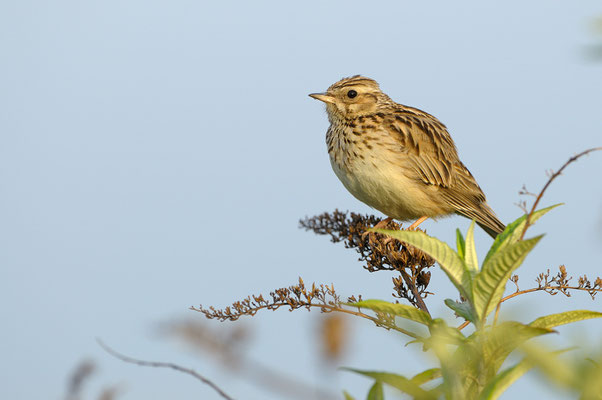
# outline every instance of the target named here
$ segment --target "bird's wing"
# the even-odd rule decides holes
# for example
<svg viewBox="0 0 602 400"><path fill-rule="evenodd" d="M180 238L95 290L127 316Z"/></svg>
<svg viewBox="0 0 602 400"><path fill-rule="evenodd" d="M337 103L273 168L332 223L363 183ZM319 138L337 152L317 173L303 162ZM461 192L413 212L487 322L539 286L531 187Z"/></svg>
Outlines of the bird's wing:
<svg viewBox="0 0 602 400"><path fill-rule="evenodd" d="M418 178L427 184L448 187L453 185L455 176L463 166L459 160L455 146L445 126L435 118L425 113L421 115L414 113L397 113L389 122L389 126L404 151L405 156Z"/></svg>
<svg viewBox="0 0 602 400"><path fill-rule="evenodd" d="M435 185L441 188L439 192L441 198L459 214L477 221L490 235L494 236L504 230L504 224L500 222L486 202L485 196L472 174L459 159L454 143L445 126L434 117L418 110L410 109L410 112L397 114L394 120L390 120L390 128L398 135L397 140L403 148L405 156L417 178L429 185Z"/></svg>

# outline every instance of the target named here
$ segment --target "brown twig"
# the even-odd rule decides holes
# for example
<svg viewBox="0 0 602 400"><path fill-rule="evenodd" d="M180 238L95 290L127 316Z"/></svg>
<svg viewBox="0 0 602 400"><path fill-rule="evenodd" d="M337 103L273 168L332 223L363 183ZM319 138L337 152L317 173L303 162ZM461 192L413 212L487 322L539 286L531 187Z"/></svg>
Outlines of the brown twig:
<svg viewBox="0 0 602 400"><path fill-rule="evenodd" d="M594 281L590 281L586 275L580 276L577 285L570 285L569 283L573 278L569 276L565 266L561 265L558 273L554 276L550 276L550 271L539 274L536 280L538 287L522 290L520 290L518 283L518 276L514 275L510 280L515 284L516 288L515 292L502 298L497 305L494 317L494 326L497 322L500 310L501 304L506 301L517 296L538 291L544 291L551 295L555 295L561 293L570 298L570 290L578 290L587 292L594 300L597 293L602 292L602 278L598 277ZM466 321L456 329L460 330L467 326L470 322Z"/></svg>
<svg viewBox="0 0 602 400"><path fill-rule="evenodd" d="M589 153L596 151L602 150L602 147L597 147L595 148L591 148L580 153L572 157L566 162L562 166L558 171L551 173L550 177L542 189L537 196L535 201L530 211L527 216L523 230L519 240L523 240L525 234L527 230L531 225L531 218L545 192L550 185L562 172L567 166L576 161L581 157Z"/></svg>
<svg viewBox="0 0 602 400"><path fill-rule="evenodd" d="M285 288L279 288L270 293L270 298L266 300L262 295L252 295L227 307L222 310L211 307L207 309L202 307L190 307L191 310L203 313L209 319L227 320L234 321L244 315L252 316L262 309L275 310L281 307L289 307L291 311L301 308L319 308L323 312L340 312L362 317L373 322L378 326L388 329L392 329L418 340L417 335L396 326L393 320L387 319L386 315L377 313L376 318L358 311L353 311L343 307L348 305L340 300L340 296L336 293L333 285L317 285L313 283L310 287L306 286L301 277L299 277L299 283ZM352 296L347 298L347 303L355 303L362 300L361 296Z"/></svg>
<svg viewBox="0 0 602 400"><path fill-rule="evenodd" d="M416 334L399 327L393 324L386 323L382 320L364 313L343 308L338 306L308 303L309 304L303 304L303 307L310 309L310 307L319 308L323 312L338 312L361 317L371 321L380 327L390 330L394 330L416 339L421 338ZM253 315L258 311L262 309L276 310L277 309L284 306L290 306L290 304L283 302L284 303L276 304L262 305L254 308L252 312L246 313L246 315ZM207 311L200 307L199 308L192 306L188 309L195 311L204 313ZM235 321L238 317L231 319ZM222 317L215 317L220 319Z"/></svg>
<svg viewBox="0 0 602 400"><path fill-rule="evenodd" d="M497 304L495 312L494 317L493 325L496 325L497 323L498 318L501 307L502 300Z"/></svg>
<svg viewBox="0 0 602 400"><path fill-rule="evenodd" d="M528 289L518 291L511 294L501 299L500 302L501 303L519 295L530 293L538 291L545 291L547 292L551 290L559 291L570 290L579 290L591 292L593 291L598 292L602 292L602 289L588 289L576 286L557 286L550 285L546 286Z"/></svg>
<svg viewBox="0 0 602 400"><path fill-rule="evenodd" d="M174 369L174 370L188 374L196 378L213 389L223 398L229 400L233 400L233 398L228 395L220 388L210 380L199 374L195 371L191 369L180 366L176 364L164 362L156 362L139 360L119 353L108 346L99 339L97 339L97 343L109 354L125 362L141 366L157 367Z"/></svg>
<svg viewBox="0 0 602 400"><path fill-rule="evenodd" d="M523 290L519 290L501 299L496 308L493 325L497 324L498 317L500 310L501 304L506 301L512 298L520 295L534 292L539 291L545 291L547 292L551 290L562 291L571 289L578 290L602 292L602 289L586 289L581 287L575 286L565 286L555 285L557 286L550 285L545 286ZM456 329L461 330L465 327L471 322L466 321Z"/></svg>
<svg viewBox="0 0 602 400"><path fill-rule="evenodd" d="M407 287L410 289L414 297L415 302L417 307L428 314L430 317L430 313L422 297L419 293L415 281L416 275L414 275L414 280L404 269L400 269L399 271L405 282Z"/></svg>
<svg viewBox="0 0 602 400"><path fill-rule="evenodd" d="M465 321L459 326L458 327L458 328L456 329L461 330L470 324L470 321L467 320Z"/></svg>

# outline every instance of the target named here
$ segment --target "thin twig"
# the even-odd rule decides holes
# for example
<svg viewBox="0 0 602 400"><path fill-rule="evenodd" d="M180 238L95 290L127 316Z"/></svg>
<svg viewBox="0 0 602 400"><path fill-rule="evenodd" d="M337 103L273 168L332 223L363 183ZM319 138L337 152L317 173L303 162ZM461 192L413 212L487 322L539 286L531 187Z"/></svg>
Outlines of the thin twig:
<svg viewBox="0 0 602 400"><path fill-rule="evenodd" d="M581 157L591 152L602 150L602 147L597 147L595 148L591 148L580 153L572 157L566 162L562 166L558 171L552 173L550 177L542 189L539 193L530 211L527 215L526 222L519 240L523 240L525 234L527 230L531 225L531 218L545 192L549 186L562 172L567 166L576 161Z"/></svg>
<svg viewBox="0 0 602 400"><path fill-rule="evenodd" d="M470 321L467 320L465 321L459 326L458 327L458 328L456 329L461 330L470 324Z"/></svg>
<svg viewBox="0 0 602 400"><path fill-rule="evenodd" d="M543 287L533 288L529 289L521 290L515 292L501 299L499 304L519 295L525 294L548 289L555 289L559 287L545 286ZM565 289L579 289L576 287L568 287Z"/></svg>
<svg viewBox="0 0 602 400"><path fill-rule="evenodd" d="M501 303L520 295L534 292L538 291L557 290L578 290L590 292L602 292L602 289L591 288L587 288L576 286L547 285L539 287L522 290L519 290L501 299L496 308L496 311L494 317L494 326L497 322L498 316L500 309ZM461 325L456 328L461 331L464 328L469 325L470 321L464 321Z"/></svg>
<svg viewBox="0 0 602 400"><path fill-rule="evenodd" d="M421 338L416 334L394 325L384 325L379 319L363 313L362 312L354 311L326 304L317 304L309 303L302 306L306 308L313 307L317 307L323 310L330 310L327 312L339 312L357 316L367 319L373 322L378 326L394 330L416 339ZM290 304L284 303L280 304L272 304L259 306L254 308L254 312L263 309L275 310L283 306L290 306ZM201 312L200 308L193 307L188 308L194 311Z"/></svg>
<svg viewBox="0 0 602 400"><path fill-rule="evenodd" d="M415 283L409 275L404 269L400 269L399 271L405 282L407 287L410 289L413 295L416 302L416 306L420 309L425 312L430 316L430 313L420 294L419 293ZM414 277L415 279L415 274Z"/></svg>
<svg viewBox="0 0 602 400"><path fill-rule="evenodd" d="M173 363L145 361L126 356L114 350L108 346L99 339L97 339L97 343L109 354L125 362L135 364L141 366L168 368L191 375L212 388L225 399L230 400L234 399L228 395L213 382L191 369L185 368Z"/></svg>
<svg viewBox="0 0 602 400"><path fill-rule="evenodd" d="M510 299L519 295L525 294L538 291L555 290L578 290L592 292L602 292L602 289L586 288L575 286L556 286L549 285L545 286L518 291L507 296L501 299L500 303L504 302Z"/></svg>
<svg viewBox="0 0 602 400"><path fill-rule="evenodd" d="M502 302L501 301L497 304L495 312L494 317L493 325L496 325L497 323L498 318Z"/></svg>

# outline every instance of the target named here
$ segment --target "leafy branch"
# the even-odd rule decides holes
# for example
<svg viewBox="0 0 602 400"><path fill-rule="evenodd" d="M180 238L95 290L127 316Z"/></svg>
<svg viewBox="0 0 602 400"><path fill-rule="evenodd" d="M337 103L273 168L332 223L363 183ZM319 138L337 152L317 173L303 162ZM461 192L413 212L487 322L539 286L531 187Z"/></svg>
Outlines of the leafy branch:
<svg viewBox="0 0 602 400"><path fill-rule="evenodd" d="M420 230L413 231L401 230L401 225L387 219L379 222L376 217L342 212L326 213L300 221L301 227L321 235L328 235L331 239L357 251L368 272L387 271L399 274L393 278L394 297L408 300L411 305L379 300L363 300L361 296L350 296L344 303L331 285L312 285L308 288L300 278L298 284L273 291L267 296L257 295L249 296L223 309L190 307L208 318L234 321L244 315L252 316L264 309L275 310L286 306L289 310L317 308L326 313L335 312L349 314L370 320L378 326L400 332L414 339L411 343L421 343L424 350L433 352L439 363L438 367L421 372L412 378L380 371L348 370L375 379L367 398L383 398L383 385L389 385L417 399L496 399L516 380L534 367L545 368L547 362L556 362L554 357L561 352L545 351L527 344L531 339L553 332L555 327L588 319L602 317L602 312L576 310L542 316L527 324L516 321L498 321L501 304L520 295L540 291L553 295L560 293L569 297L572 290L586 291L593 299L602 289L602 279L598 277L592 282L584 275L573 281L563 265L555 276L548 271L536 277L537 287L521 290L515 273L544 235L525 239L526 230L540 218L559 205L536 209L548 187L569 165L588 153L602 149L593 147L572 157L556 172L552 172L539 194L533 196L535 200L531 210L510 224L494 241L482 262L477 259L474 237L475 221L464 235L458 229L455 249ZM435 262L458 291L459 301L445 299L444 303L458 316L466 320L457 328L449 326L444 319L431 316L423 300L431 294L428 287ZM574 373L574 379L565 380L566 386L584 393L593 392L589 381ZM512 352L520 352L525 358L507 368L507 360ZM416 333L405 328L404 320L422 326L422 333ZM513 293L504 295L509 280L517 287ZM461 330L471 323L475 332L466 336ZM597 367L588 369L588 375L597 376ZM487 322L493 313L493 323Z"/></svg>

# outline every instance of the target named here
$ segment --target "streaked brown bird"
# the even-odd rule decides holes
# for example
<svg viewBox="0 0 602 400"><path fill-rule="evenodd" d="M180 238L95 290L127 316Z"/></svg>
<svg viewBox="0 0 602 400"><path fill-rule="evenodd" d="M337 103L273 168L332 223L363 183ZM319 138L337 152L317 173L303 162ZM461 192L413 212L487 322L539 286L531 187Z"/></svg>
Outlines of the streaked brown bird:
<svg viewBox="0 0 602 400"><path fill-rule="evenodd" d="M421 110L396 103L380 90L378 83L372 79L357 75L343 79L329 87L325 93L315 93L310 96L325 103L330 125L327 131L326 140L332 168L345 187L359 200L385 214L388 220L395 219L404 221L418 219L407 229L413 229L428 218L436 218L456 213L473 220L494 238L506 228L488 205L484 194L473 176L459 159L455 145L444 124L433 116Z"/></svg>

